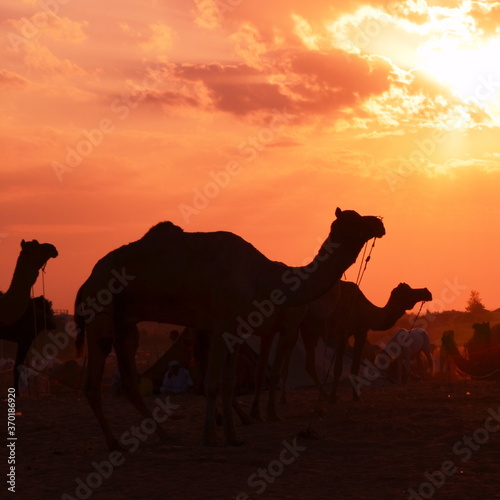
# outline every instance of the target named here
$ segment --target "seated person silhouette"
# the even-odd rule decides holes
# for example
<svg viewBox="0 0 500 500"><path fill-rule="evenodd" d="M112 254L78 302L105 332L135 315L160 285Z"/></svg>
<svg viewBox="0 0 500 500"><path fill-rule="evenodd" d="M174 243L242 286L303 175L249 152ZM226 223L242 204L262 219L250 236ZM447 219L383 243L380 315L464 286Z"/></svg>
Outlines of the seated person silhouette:
<svg viewBox="0 0 500 500"><path fill-rule="evenodd" d="M180 367L180 363L175 360L170 362L168 371L165 373L160 391L161 394L185 394L193 385L192 379L188 370L184 368Z"/></svg>

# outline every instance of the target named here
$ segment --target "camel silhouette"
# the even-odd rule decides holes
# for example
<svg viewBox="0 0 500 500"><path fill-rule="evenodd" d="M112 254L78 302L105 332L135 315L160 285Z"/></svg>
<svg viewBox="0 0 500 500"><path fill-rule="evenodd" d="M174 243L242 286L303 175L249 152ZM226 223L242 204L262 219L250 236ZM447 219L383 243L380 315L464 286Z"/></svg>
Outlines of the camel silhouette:
<svg viewBox="0 0 500 500"><path fill-rule="evenodd" d="M29 349L33 341L39 333L46 329L48 330L56 328L55 320L51 302L41 296L29 299L27 308L21 317L13 323L8 325L0 325L0 339L2 339L17 343L17 349L15 362L13 370L14 374L14 388L17 395L19 394L19 382L21 366L24 362Z"/></svg>
<svg viewBox="0 0 500 500"><path fill-rule="evenodd" d="M279 329L280 333L270 377L267 416L268 420L277 420L276 405L276 389L281 376L283 380L282 402L286 401L285 390L291 356L300 332L304 344L306 359L306 371L320 391L320 397L327 400L327 395L317 374L315 356L317 344L320 337L324 337L327 342L333 344L335 349L334 382L330 398L331 403L336 401L337 386L342 372L343 357L349 337L353 336L355 340L351 368L352 375L357 375L359 371L362 351L366 342L368 330L383 331L392 327L405 311L413 308L417 302L432 300L432 295L426 288L414 289L402 282L392 290L388 301L384 307L379 307L370 302L354 282L338 281L328 292L305 307L293 307L284 309ZM251 410L251 417L255 420L260 420L259 403L264 371L267 364L272 337L261 344L261 349L254 401ZM353 399L359 400L358 393L353 386Z"/></svg>
<svg viewBox="0 0 500 500"><path fill-rule="evenodd" d="M86 331L88 356L88 368L85 392L91 407L102 429L110 449L121 448L104 416L100 386L106 357L114 346L121 375L123 392L141 414L151 418L151 413L140 396L135 375L135 354L138 344L138 333L136 325L139 321L156 321L211 330L211 345L205 386L206 398L206 411L203 441L207 445L216 445L216 399L220 389L223 405L223 428L226 444L242 444L235 431L231 408L237 348L245 335L275 331L275 311L285 306L305 304L324 294L353 262L366 242L375 237L381 237L386 233L381 219L374 216L362 216L353 211L337 209L329 234L313 261L308 266L292 267L270 260L242 238L229 232L189 233L169 222L160 223L150 229L141 239L116 249L98 261L87 280L78 291L75 304L75 314L78 331L76 342L77 351L81 353ZM107 292L117 275L127 282L118 293L117 282L113 282L113 294ZM156 434L161 438L167 438L164 429L158 425Z"/></svg>
<svg viewBox="0 0 500 500"><path fill-rule="evenodd" d="M45 266L49 258L55 258L58 254L57 250L52 244L46 243L41 244L36 240L28 241L22 240L21 245L21 251L17 261L12 280L9 289L0 298L0 324L7 325L12 324L22 317L26 310L30 298L31 288L36 281L40 270Z"/></svg>
<svg viewBox="0 0 500 500"><path fill-rule="evenodd" d="M430 353L431 349L429 337L426 331L420 328L414 328L409 331L404 329L399 329L387 343L384 349L378 356L386 356L386 359L391 359L392 361L388 368L387 372L389 375L394 367L396 369L395 380L398 382L409 382L412 374L411 367L411 362L415 361L420 364L420 354L423 353L427 360L431 377L433 373L433 361ZM383 362L376 361L376 365L383 366Z"/></svg>
<svg viewBox="0 0 500 500"><path fill-rule="evenodd" d="M457 368L462 372L476 378L487 378L494 375L498 377L500 370L500 343L485 344L484 337L490 338L492 336L486 332L489 327L489 323L485 324L478 324L472 325L475 331L473 336L469 343L468 358L462 355L458 348L454 339L454 334L453 330L444 332L442 338L442 348L452 360ZM471 341L477 336L478 330L480 339L472 343L475 349L470 349Z"/></svg>
<svg viewBox="0 0 500 500"><path fill-rule="evenodd" d="M414 289L405 283L401 283L393 289L387 302L384 307L378 307L368 300L355 283L347 282L341 282L340 293L340 298L337 304L337 313L332 315L332 323L331 335L334 339L335 357L333 386L329 402L336 402L338 385L342 371L343 357L349 337L354 336L354 344L351 371L351 376L357 376L360 368L361 354L366 342L368 330L379 331L391 329L407 310L411 310L419 302L432 300L432 295L427 288ZM353 399L359 402L359 393L353 385ZM315 363L311 367L309 359L309 370L315 369ZM305 350L311 352L309 345Z"/></svg>

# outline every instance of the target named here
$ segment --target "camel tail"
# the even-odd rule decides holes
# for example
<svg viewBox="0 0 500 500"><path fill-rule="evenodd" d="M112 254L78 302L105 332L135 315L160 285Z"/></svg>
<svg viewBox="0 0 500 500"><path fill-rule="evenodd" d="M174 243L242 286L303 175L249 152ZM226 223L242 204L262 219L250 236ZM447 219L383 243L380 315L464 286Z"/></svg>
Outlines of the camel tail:
<svg viewBox="0 0 500 500"><path fill-rule="evenodd" d="M75 344L77 355L77 357L82 357L85 340L85 320L80 310L82 302L82 288L80 288L77 293L75 301L75 305L74 318L76 326L77 335L75 340Z"/></svg>

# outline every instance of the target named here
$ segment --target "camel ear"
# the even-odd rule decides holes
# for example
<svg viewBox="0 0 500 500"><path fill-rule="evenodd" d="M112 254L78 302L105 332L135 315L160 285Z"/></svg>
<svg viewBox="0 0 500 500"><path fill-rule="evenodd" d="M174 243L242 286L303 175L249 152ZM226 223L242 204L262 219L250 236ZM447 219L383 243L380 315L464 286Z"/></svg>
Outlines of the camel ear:
<svg viewBox="0 0 500 500"><path fill-rule="evenodd" d="M22 238L21 244L21 248L25 249L24 248L26 244L25 240L23 239Z"/></svg>
<svg viewBox="0 0 500 500"><path fill-rule="evenodd" d="M338 207L337 206L335 213L335 214L337 218L342 214L342 210Z"/></svg>

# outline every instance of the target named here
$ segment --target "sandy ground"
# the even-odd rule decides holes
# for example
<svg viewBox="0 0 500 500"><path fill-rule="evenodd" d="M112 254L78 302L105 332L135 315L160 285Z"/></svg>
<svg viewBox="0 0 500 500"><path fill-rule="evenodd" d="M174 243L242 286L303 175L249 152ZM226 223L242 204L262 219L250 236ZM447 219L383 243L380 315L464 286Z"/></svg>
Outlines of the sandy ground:
<svg viewBox="0 0 500 500"><path fill-rule="evenodd" d="M12 497L25 500L86 498L99 499L283 499L397 499L401 498L488 499L500 498L500 396L500 386L494 382L432 381L402 386L366 387L361 404L350 402L350 388L342 387L339 405L329 406L320 418L313 415L318 393L312 388L290 392L288 405L279 409L284 421L243 426L238 421L238 432L247 441L244 446L207 448L200 445L205 400L201 396L187 395L171 398L170 417L162 424L174 439L171 444L161 444L155 436L142 432L143 442L128 433L127 450L122 457L109 455L99 428L85 400L71 394L40 398L20 397L17 403L16 432L16 488ZM120 436L141 425L141 419L125 399L106 396L106 411L116 435ZM7 476L7 450L4 440L1 462L2 478ZM6 401L1 401L2 428L6 429L7 415ZM0 498L9 498L8 484L3 480ZM311 428L320 438L304 437L301 433ZM147 396L151 408L157 407L156 396ZM251 396L238 398L248 408ZM111 469L110 458L117 463Z"/></svg>

